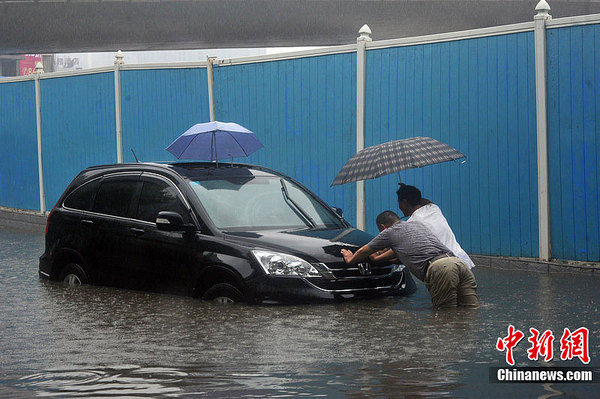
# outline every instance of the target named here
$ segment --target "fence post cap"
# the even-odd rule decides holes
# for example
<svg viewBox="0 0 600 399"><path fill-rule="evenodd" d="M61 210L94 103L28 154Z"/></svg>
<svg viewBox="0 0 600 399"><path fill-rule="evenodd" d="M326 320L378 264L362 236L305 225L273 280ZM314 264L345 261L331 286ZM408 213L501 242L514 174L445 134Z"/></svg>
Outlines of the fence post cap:
<svg viewBox="0 0 600 399"><path fill-rule="evenodd" d="M371 35L372 31L371 30L367 24L365 24L360 28L359 33L360 36L357 39L357 41L372 41Z"/></svg>
<svg viewBox="0 0 600 399"><path fill-rule="evenodd" d="M35 66L35 73L40 74L44 72L43 67L43 63L38 61Z"/></svg>
<svg viewBox="0 0 600 399"><path fill-rule="evenodd" d="M552 9L551 8L546 0L540 0L536 6L534 11L537 11L536 18L547 18L545 19L551 18L548 12Z"/></svg>
<svg viewBox="0 0 600 399"><path fill-rule="evenodd" d="M124 63L124 55L122 51L120 50L118 50L115 54L115 62L114 60L115 65L123 65Z"/></svg>

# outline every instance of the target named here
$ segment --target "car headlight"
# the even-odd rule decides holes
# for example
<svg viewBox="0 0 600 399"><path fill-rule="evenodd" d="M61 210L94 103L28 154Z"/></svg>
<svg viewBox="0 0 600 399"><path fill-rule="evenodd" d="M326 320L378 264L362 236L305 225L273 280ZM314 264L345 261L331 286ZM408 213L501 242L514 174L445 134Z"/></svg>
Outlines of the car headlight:
<svg viewBox="0 0 600 399"><path fill-rule="evenodd" d="M253 250L251 252L268 275L281 276L321 277L321 275L317 269L309 263L298 257L289 254L258 250Z"/></svg>

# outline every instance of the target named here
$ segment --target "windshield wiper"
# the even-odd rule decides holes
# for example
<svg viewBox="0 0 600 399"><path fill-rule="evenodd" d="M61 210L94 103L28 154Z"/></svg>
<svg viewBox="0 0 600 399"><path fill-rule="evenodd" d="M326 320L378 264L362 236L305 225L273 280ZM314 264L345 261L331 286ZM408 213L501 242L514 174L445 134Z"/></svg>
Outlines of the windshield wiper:
<svg viewBox="0 0 600 399"><path fill-rule="evenodd" d="M280 181L282 188L281 188L284 198L288 204L292 204L295 209L294 211L299 214L299 215L304 221L308 225L313 228L315 228L316 224L309 214L300 207L290 196L285 183L283 179L280 179Z"/></svg>

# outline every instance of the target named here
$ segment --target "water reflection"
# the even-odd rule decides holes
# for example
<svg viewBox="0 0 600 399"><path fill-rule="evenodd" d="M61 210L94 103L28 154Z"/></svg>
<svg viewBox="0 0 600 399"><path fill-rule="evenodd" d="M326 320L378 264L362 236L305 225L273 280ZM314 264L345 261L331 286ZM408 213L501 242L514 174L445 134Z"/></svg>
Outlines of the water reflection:
<svg viewBox="0 0 600 399"><path fill-rule="evenodd" d="M493 348L497 340L511 323L525 332L531 326L539 330L588 327L593 337L590 341L591 367L599 364L598 277L476 269L482 307L477 309L433 310L427 293L422 284L413 296L314 306L221 306L188 298L100 287L69 287L37 278L37 258L43 249L43 236L0 230L0 396L117 397L293 397L312 396L356 397L433 396L438 397L477 396L479 391L495 397L508 395L548 397L557 393L583 397L600 393L599 384L488 384L489 366L503 366L504 355ZM514 353L517 364L531 366L524 346ZM574 363L554 360L557 366L578 366Z"/></svg>

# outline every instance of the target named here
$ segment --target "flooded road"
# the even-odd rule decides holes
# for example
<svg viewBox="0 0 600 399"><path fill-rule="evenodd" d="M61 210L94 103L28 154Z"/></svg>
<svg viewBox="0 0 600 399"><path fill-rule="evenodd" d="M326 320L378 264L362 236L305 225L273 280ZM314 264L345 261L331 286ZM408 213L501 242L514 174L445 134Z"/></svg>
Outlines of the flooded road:
<svg viewBox="0 0 600 399"><path fill-rule="evenodd" d="M43 251L43 235L0 229L0 397L238 397L396 397L400 396L493 397L506 396L544 398L565 395L569 397L599 397L600 383L543 384L501 384L489 382L489 367L506 366L504 353L495 349L496 339L506 336L509 323L527 334L514 351L516 366L542 366L548 363L527 360L528 329L552 330L556 338L552 367L584 367L580 360L560 361L560 337L564 328L588 327L590 334L589 344L590 366L600 367L600 278L583 274L555 274L475 268L482 308L434 311L425 287L421 282L413 296L326 305L279 306L219 305L187 298L101 287L68 287L38 279L37 258Z"/></svg>

